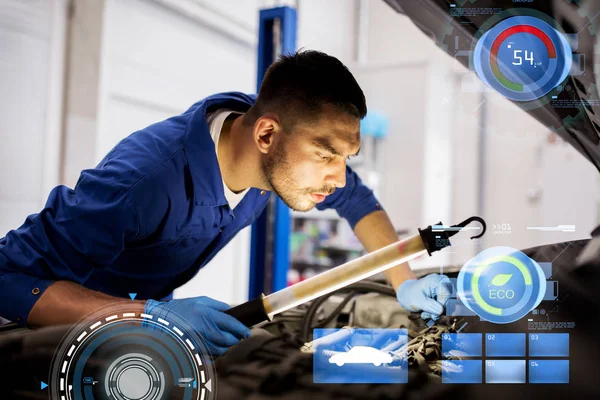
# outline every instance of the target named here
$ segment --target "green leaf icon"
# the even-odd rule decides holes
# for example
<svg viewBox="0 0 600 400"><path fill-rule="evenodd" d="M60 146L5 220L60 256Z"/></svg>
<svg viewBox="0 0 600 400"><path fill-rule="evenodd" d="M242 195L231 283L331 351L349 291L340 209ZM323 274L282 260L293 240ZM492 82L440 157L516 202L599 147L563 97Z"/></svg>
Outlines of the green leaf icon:
<svg viewBox="0 0 600 400"><path fill-rule="evenodd" d="M499 287L504 285L509 281L512 276L512 274L497 274L492 280L489 286L493 285Z"/></svg>

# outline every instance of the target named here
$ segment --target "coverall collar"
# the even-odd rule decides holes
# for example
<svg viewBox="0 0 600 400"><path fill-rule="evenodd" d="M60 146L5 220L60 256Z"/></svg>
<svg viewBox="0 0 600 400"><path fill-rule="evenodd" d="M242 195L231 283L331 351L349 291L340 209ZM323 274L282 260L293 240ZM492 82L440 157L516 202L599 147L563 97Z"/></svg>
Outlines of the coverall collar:
<svg viewBox="0 0 600 400"><path fill-rule="evenodd" d="M238 92L227 92L210 96L198 102L185 113L192 112L193 116L189 121L184 138L185 151L190 164L191 174L193 181L195 200L195 205L214 207L228 204L224 193L223 180L218 162L215 148L206 119L207 113L220 109L228 109L245 113L254 103L254 97ZM230 208L229 212L233 217L233 213Z"/></svg>

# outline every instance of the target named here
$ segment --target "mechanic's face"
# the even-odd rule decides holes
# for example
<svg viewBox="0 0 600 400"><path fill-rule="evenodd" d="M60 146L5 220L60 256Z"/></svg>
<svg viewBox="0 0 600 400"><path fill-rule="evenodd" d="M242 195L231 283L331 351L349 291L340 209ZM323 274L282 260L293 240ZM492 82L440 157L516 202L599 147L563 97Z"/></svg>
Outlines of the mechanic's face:
<svg viewBox="0 0 600 400"><path fill-rule="evenodd" d="M308 211L321 202L338 188L344 187L346 183L346 162L348 158L358 153L360 145L360 120L343 113L332 107L326 107L322 116L318 121L306 123L297 123L292 133L283 133L277 141L273 144L274 148L265 159L263 166L263 174L274 191L284 202L290 208L297 211Z"/></svg>

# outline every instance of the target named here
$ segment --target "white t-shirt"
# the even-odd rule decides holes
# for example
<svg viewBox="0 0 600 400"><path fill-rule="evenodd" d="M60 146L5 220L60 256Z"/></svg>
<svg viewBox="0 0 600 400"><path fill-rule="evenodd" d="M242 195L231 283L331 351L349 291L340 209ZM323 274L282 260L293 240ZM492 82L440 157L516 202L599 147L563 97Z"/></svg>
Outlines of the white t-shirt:
<svg viewBox="0 0 600 400"><path fill-rule="evenodd" d="M230 110L222 109L209 114L207 117L207 122L210 129L211 136L215 144L215 150L218 158L218 145L219 139L224 122L228 118L230 114L243 114ZM223 180L224 194L231 209L235 208L250 189L248 188L241 192L235 193L228 188L228 187Z"/></svg>

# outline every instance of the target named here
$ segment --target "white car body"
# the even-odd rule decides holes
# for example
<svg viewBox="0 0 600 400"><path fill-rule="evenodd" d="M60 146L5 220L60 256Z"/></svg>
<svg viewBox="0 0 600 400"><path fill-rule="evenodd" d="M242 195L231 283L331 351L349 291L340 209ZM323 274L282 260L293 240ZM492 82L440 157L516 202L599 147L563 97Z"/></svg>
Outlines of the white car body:
<svg viewBox="0 0 600 400"><path fill-rule="evenodd" d="M329 359L329 363L335 364L342 367L345 364L372 364L376 366L379 366L386 363L390 363L394 360L391 355L374 348L365 346L353 346L348 352L336 354Z"/></svg>

